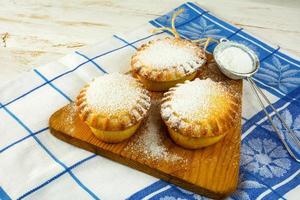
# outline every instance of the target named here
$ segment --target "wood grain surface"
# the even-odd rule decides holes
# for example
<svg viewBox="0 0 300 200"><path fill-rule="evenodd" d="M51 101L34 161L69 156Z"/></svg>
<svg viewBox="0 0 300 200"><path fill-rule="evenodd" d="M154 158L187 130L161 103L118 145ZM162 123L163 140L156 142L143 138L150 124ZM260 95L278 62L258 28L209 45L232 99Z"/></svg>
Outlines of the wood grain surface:
<svg viewBox="0 0 300 200"><path fill-rule="evenodd" d="M221 141L216 144L200 150L187 150L173 143L169 136L166 128L160 116L160 100L163 93L151 93L152 104L150 110L149 115L135 135L128 140L117 144L110 144L102 142L95 137L87 125L80 120L77 114L76 107L74 103L68 105L57 111L50 117L49 124L52 134L58 138L66 142L95 153L109 158L113 160L154 176L165 180L197 193L213 198L223 198L235 191L238 181L239 162L240 152L240 142L241 124L239 120L235 127L229 130L225 137ZM210 78L216 81L226 81L233 90L231 91L242 94L242 82L228 79L221 74L214 63L205 66L199 74L200 78ZM241 107L237 111L240 119L241 111Z"/></svg>

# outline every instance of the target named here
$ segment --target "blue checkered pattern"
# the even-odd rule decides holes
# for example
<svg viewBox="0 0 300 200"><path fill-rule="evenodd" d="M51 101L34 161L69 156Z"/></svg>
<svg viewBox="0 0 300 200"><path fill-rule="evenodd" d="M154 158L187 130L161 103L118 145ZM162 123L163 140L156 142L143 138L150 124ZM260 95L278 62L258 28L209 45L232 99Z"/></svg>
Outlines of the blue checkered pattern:
<svg viewBox="0 0 300 200"><path fill-rule="evenodd" d="M130 34L125 36L115 35L107 42L90 47L66 56L60 60L38 68L26 74L20 78L1 87L0 98L0 129L1 133L0 148L0 199L113 199L205 199L205 198L165 182L136 171L62 142L50 135L48 125L48 118L56 110L73 100L82 86L97 76L115 71L124 72L128 71L131 56L140 45L155 38L165 37L170 33L164 32L150 34L150 30L154 27L169 27L171 15L175 12L171 11ZM229 199L279 199L296 198L295 191L299 193L300 175L300 165L290 158L280 141L275 134L255 98L251 93L247 81L244 85L243 108L243 120L240 177L240 182L237 190ZM192 3L187 3L174 10L184 7L184 11L175 21L177 29L183 38L192 39L203 37L213 37L217 39L224 37L247 45L257 53L261 62L261 68L254 78L256 83L262 88L273 104L280 112L290 127L300 138L300 61L293 58L281 52L280 47L273 47L259 40L240 28L231 25L215 17L207 11ZM287 141L293 148L293 144L286 135L284 129L275 116L275 123ZM212 51L215 45L211 44L207 50ZM300 154L299 149L293 149L296 155Z"/></svg>

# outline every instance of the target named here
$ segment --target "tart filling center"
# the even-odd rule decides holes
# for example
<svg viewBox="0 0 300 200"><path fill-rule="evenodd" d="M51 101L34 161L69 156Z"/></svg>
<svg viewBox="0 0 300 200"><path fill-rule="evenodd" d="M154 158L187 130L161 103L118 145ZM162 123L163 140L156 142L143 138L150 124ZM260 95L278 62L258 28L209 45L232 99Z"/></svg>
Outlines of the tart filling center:
<svg viewBox="0 0 300 200"><path fill-rule="evenodd" d="M140 61L146 65L151 67L151 68L160 70L165 69L176 66L185 65L192 61L199 60L199 56L197 56L197 53L194 46L188 45L182 45L182 43L178 43L173 40L159 40L149 45L148 48L143 51L140 52L139 57Z"/></svg>
<svg viewBox="0 0 300 200"><path fill-rule="evenodd" d="M214 136L223 134L233 126L236 124L239 109L238 96L234 93L233 89L224 82L216 82L210 79L201 80L197 78L193 81L188 81L183 84L179 84L175 87L170 89L170 91L165 93L162 100L161 111L162 118L169 128L171 128L183 135L191 137Z"/></svg>
<svg viewBox="0 0 300 200"><path fill-rule="evenodd" d="M222 104L226 102L226 95L228 92L226 88L220 84L209 79L204 80L196 79L195 81L189 82L178 87L173 93L172 100L170 105L175 113L179 114L182 118L191 121L197 121L201 120L206 119L216 112L221 112L222 108Z"/></svg>
<svg viewBox="0 0 300 200"><path fill-rule="evenodd" d="M90 108L94 109L97 112L108 115L114 115L123 112L130 111L133 107L137 105L138 100L144 95L142 90L139 86L135 79L129 76L126 76L116 73L104 76L93 81L90 85L87 90L86 97L87 102Z"/></svg>

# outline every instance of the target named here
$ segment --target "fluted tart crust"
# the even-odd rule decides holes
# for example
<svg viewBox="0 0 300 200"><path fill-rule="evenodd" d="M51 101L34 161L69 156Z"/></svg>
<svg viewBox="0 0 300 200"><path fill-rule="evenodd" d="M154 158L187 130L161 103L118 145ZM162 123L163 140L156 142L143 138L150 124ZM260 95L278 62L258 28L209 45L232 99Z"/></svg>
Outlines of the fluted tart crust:
<svg viewBox="0 0 300 200"><path fill-rule="evenodd" d="M195 138L206 137L219 136L226 133L231 128L237 124L240 108L240 94L233 92L225 82L216 82L209 79L202 80L198 78L193 81L187 81L182 84L178 84L167 92L164 95L161 106L161 115L167 126L181 135Z"/></svg>
<svg viewBox="0 0 300 200"><path fill-rule="evenodd" d="M119 131L127 129L139 123L148 113L150 106L150 97L148 92L137 80L130 76L117 73L112 73L101 76L95 79L81 90L77 98L77 105L80 118L86 123L93 128L104 131Z"/></svg>
<svg viewBox="0 0 300 200"><path fill-rule="evenodd" d="M194 73L202 66L205 64L206 60L205 54L203 49L198 46L190 41L182 39L174 38L169 38L167 37L163 39L158 39L150 41L146 44L143 44L132 57L131 64L132 72L137 75L145 79L152 81L173 81L181 79Z"/></svg>

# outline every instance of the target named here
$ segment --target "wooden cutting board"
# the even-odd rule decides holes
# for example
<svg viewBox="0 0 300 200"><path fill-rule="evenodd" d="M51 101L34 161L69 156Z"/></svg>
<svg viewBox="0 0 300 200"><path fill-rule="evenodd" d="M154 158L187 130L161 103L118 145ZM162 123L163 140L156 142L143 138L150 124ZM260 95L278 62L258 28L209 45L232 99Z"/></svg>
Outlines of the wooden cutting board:
<svg viewBox="0 0 300 200"><path fill-rule="evenodd" d="M49 121L51 133L58 138L66 142L95 153L101 155L128 166L172 183L186 189L211 198L224 198L236 190L238 179L240 151L240 142L241 124L240 122L226 134L226 136L218 143L200 150L187 150L173 143L169 136L166 128L162 121L159 111L159 101L162 95L161 93L152 93L152 104L149 115L135 135L128 140L117 144L109 144L102 142L95 137L87 125L80 120L76 112L76 105L70 104L60 109L51 116ZM226 81L238 94L242 94L242 81L237 81L229 80L219 72L214 63L205 66L199 76L202 78L209 78L219 81ZM237 114L241 115L241 109L239 109Z"/></svg>

